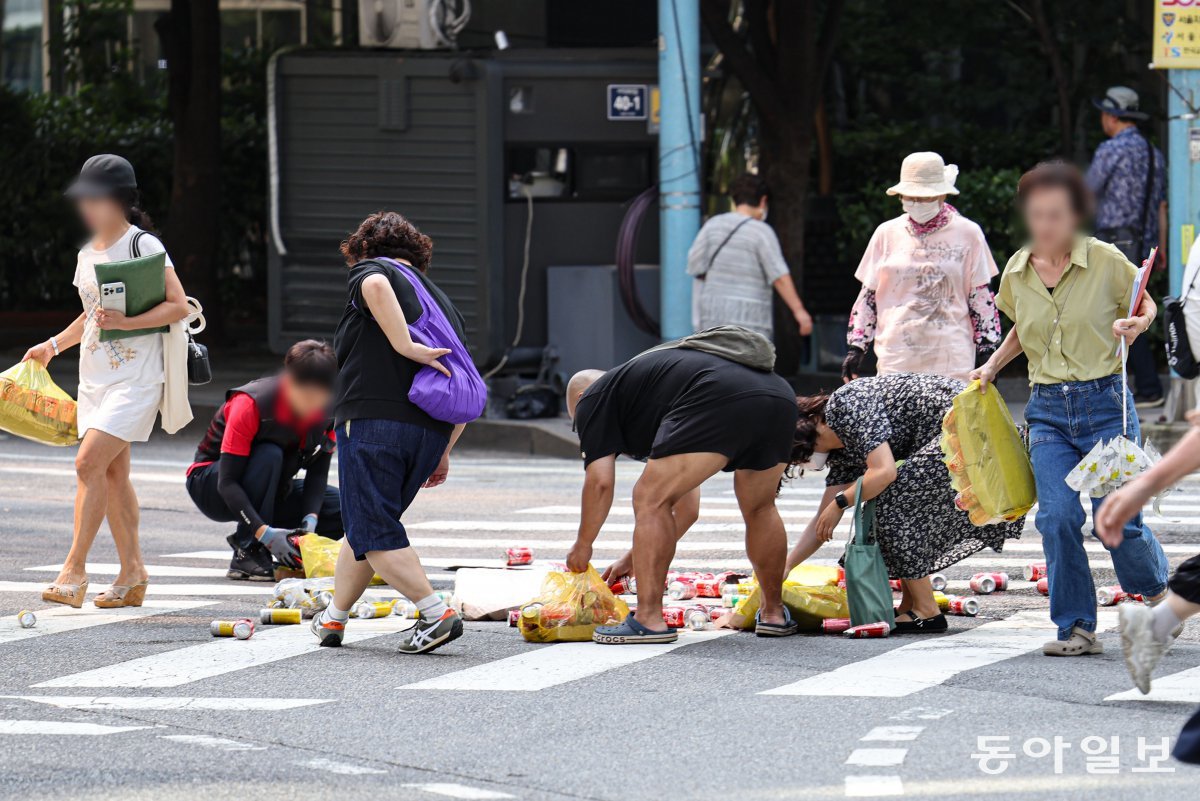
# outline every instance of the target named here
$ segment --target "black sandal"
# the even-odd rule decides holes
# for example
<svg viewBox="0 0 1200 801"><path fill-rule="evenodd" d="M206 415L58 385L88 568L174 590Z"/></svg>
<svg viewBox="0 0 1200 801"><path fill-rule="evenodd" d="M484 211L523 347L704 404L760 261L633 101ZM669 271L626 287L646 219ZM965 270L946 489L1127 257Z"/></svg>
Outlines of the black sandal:
<svg viewBox="0 0 1200 801"><path fill-rule="evenodd" d="M913 619L905 621L899 620L895 621L895 628L894 633L899 634L909 633L920 634L943 633L948 631L948 622L944 614L940 613L932 618L921 618L910 612L906 612Z"/></svg>

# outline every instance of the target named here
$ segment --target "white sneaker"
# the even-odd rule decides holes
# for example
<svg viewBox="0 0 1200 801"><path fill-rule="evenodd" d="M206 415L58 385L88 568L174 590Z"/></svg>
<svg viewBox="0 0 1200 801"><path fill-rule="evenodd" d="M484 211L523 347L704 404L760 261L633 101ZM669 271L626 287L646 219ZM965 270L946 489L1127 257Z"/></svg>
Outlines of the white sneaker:
<svg viewBox="0 0 1200 801"><path fill-rule="evenodd" d="M1154 614L1151 608L1141 605L1125 603L1119 605L1118 611L1123 649L1127 668L1137 688L1144 694L1149 694L1151 687L1151 677L1154 670L1173 642L1163 643L1156 640L1153 633Z"/></svg>

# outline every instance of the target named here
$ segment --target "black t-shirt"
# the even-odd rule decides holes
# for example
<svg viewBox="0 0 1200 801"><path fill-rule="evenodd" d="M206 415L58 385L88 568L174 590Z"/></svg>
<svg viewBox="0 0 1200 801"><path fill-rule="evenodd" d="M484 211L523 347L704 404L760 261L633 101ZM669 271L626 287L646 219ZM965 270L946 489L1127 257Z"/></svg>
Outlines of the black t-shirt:
<svg viewBox="0 0 1200 801"><path fill-rule="evenodd" d="M379 325L372 316L362 294L362 283L370 275L382 275L389 281L409 324L421 318L422 310L418 296L407 278L391 265L365 260L350 268L348 276L348 301L334 338L334 346L339 366L339 375L334 407L337 423L358 419L388 419L420 425L448 436L453 428L451 424L436 420L410 402L408 396L414 378L422 366L398 354ZM443 292L415 268L410 272L417 276L446 313L461 338L465 342L463 318Z"/></svg>
<svg viewBox="0 0 1200 801"><path fill-rule="evenodd" d="M752 396L775 396L795 404L794 392L785 380L773 373L759 371L714 355L687 348L673 348L643 355L607 372L585 392L577 407L575 421L585 465L609 455L620 454L642 460L649 456L664 419L680 415L689 415L741 398ZM736 426L737 420L727 420L721 425Z"/></svg>

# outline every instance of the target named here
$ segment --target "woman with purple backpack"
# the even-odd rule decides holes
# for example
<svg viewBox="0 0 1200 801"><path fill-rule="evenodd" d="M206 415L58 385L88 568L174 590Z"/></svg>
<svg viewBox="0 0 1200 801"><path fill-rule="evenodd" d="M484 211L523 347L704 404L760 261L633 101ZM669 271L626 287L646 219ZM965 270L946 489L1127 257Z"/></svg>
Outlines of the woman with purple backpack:
<svg viewBox="0 0 1200 801"><path fill-rule="evenodd" d="M421 488L438 486L447 479L450 453L466 423L480 415L487 398L484 385L464 344L463 318L444 293L426 277L433 242L397 212L372 213L340 247L348 266L349 299L333 340L340 370L334 406L339 457L339 482L346 537L336 565L334 601L311 624L322 646L341 646L351 606L361 597L375 573L417 605L421 616L398 649L403 653L425 653L462 636L463 622L432 589L400 519Z"/></svg>

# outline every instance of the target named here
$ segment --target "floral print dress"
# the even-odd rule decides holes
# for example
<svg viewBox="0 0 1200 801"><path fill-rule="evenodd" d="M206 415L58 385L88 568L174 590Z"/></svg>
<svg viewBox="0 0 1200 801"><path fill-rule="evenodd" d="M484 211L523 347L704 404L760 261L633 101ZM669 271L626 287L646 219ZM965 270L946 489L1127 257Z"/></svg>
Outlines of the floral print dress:
<svg viewBox="0 0 1200 801"><path fill-rule="evenodd" d="M857 379L831 393L826 409L826 422L845 445L829 454L827 486L851 485L866 472L867 455L884 443L888 443L897 462L903 460L895 481L878 497L876 505L876 536L891 578L917 579L946 568L987 547L1000 552L1006 539L1020 538L1025 518L1008 523L977 527L955 504L955 494L941 449L942 419L966 384L958 380L925 374L899 373Z"/></svg>

